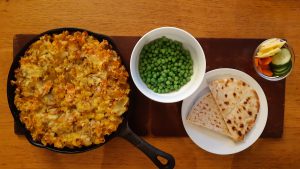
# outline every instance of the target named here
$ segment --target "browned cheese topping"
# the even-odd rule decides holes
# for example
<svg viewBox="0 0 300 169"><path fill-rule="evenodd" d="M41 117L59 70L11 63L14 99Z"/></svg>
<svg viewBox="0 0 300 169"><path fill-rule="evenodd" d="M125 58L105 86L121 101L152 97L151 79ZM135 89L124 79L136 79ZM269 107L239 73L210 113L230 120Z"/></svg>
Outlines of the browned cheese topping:
<svg viewBox="0 0 300 169"><path fill-rule="evenodd" d="M127 110L129 99L128 95L131 90L127 81L128 77L128 73L122 64L120 58L112 48L108 41L104 40L100 42L92 36L89 36L87 32L80 32L70 33L65 30L62 34L45 35L31 45L20 61L20 67L15 72L16 81L11 82L16 85L15 104L20 112L20 118L30 132L34 140L42 142L45 145L52 145L59 148L67 147L71 148L75 147L88 146L92 144L99 144L105 142L104 136L108 135L117 130L118 125L122 122L122 114Z"/></svg>

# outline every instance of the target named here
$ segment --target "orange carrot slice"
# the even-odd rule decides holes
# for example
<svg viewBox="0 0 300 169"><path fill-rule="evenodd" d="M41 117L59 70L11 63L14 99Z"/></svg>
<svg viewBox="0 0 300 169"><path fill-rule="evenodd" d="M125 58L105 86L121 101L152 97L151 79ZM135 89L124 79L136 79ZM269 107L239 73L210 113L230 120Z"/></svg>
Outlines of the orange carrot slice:
<svg viewBox="0 0 300 169"><path fill-rule="evenodd" d="M273 72L268 69L262 69L262 73L267 76L272 76L273 74Z"/></svg>
<svg viewBox="0 0 300 169"><path fill-rule="evenodd" d="M270 69L270 68L269 64L267 65L258 65L263 69L271 70Z"/></svg>
<svg viewBox="0 0 300 169"><path fill-rule="evenodd" d="M259 65L259 58L255 58L254 61L256 67L260 66Z"/></svg>
<svg viewBox="0 0 300 169"><path fill-rule="evenodd" d="M262 73L262 69L259 65L257 68L258 71Z"/></svg>
<svg viewBox="0 0 300 169"><path fill-rule="evenodd" d="M269 65L272 61L272 57L268 57L264 58L261 58L259 63L261 64L259 65Z"/></svg>

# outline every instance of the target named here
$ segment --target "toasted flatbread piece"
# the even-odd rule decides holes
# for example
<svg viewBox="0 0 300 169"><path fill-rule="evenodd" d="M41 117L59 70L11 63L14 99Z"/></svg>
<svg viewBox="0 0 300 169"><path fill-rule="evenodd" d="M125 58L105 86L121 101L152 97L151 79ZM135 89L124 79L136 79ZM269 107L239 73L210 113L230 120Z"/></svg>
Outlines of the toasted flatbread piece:
<svg viewBox="0 0 300 169"><path fill-rule="evenodd" d="M199 99L195 104L192 109L189 113L187 120L192 123L212 130L217 132L228 136L230 135L226 125L217 105L211 93L208 93Z"/></svg>
<svg viewBox="0 0 300 169"><path fill-rule="evenodd" d="M259 99L257 94L255 90L252 89L247 91L248 92L243 95L243 97L240 101L229 114L223 116L229 130L231 136L235 141L239 141L243 140L245 135L252 129L255 123L260 107Z"/></svg>
<svg viewBox="0 0 300 169"><path fill-rule="evenodd" d="M240 141L244 139L245 134L251 130L255 122L257 115L259 111L259 99L257 94L255 90L250 87L247 83L241 80L233 78L224 78L226 79L221 79L213 81L209 84L210 89L222 115L228 128L229 132L231 136L235 141Z"/></svg>
<svg viewBox="0 0 300 169"><path fill-rule="evenodd" d="M215 100L223 115L226 115L232 111L232 110L236 105L238 103L242 96L246 91L250 89L249 85L243 81L233 78L224 78L226 79L221 79L215 80L209 83L209 87Z"/></svg>

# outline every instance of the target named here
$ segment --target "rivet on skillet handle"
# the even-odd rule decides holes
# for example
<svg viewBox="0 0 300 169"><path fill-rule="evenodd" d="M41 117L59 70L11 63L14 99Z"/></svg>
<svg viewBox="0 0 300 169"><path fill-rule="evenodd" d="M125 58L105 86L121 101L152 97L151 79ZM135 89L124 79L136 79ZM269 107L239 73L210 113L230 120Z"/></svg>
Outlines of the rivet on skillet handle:
<svg viewBox="0 0 300 169"><path fill-rule="evenodd" d="M142 151L153 161L155 165L161 169L170 169L174 168L175 164L175 160L172 155L171 155L160 150L154 147L145 141L134 133L132 132L127 123L126 127L123 127L120 132L119 135L124 138L130 142ZM168 161L164 164L158 159L160 159L163 158Z"/></svg>

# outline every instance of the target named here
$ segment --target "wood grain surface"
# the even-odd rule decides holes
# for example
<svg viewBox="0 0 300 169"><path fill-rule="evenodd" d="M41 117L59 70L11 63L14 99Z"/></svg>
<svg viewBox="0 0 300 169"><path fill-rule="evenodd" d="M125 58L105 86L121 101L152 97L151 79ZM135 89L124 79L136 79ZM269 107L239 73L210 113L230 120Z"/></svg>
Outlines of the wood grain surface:
<svg viewBox="0 0 300 169"><path fill-rule="evenodd" d="M298 54L300 50L300 1L294 0L256 0L248 1L226 0L186 1L182 0L170 1L159 0L155 1L136 1L132 0L124 1L101 1L97 0L83 1L68 0L64 1L54 0L50 1L32 0L27 1L4 0L0 2L0 79L1 83L0 88L0 141L0 169L46 169L83 168L90 169L108 168L112 169L127 168L155 168L151 161L141 152L123 139L119 138L114 139L103 147L86 153L73 155L59 154L31 146L23 136L16 136L13 131L13 120L8 107L6 96L6 83L7 75L12 59L12 42L14 34L37 34L49 29L60 27L79 27L109 35L120 36L140 36L152 29L163 26L175 26L185 29L197 37L222 38L260 38L279 37L286 38L294 48L296 55L296 63L293 72L286 80L286 89L284 127L283 137L279 139L260 139L248 149L238 154L226 156L220 156L208 153L198 147L187 137L177 138L144 137L148 142L161 149L172 154L176 159L176 168L243 169L269 169L290 168L295 169L300 168L300 112L298 108L300 104L300 91L299 87L300 77L300 66L298 60Z"/></svg>

